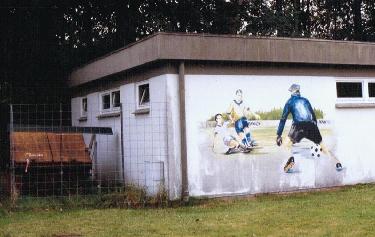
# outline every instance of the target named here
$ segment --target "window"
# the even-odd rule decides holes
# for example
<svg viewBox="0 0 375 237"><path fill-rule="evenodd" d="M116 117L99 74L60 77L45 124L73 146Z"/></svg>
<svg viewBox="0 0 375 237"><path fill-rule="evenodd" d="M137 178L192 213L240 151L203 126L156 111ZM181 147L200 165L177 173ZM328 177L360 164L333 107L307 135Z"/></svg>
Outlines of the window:
<svg viewBox="0 0 375 237"><path fill-rule="evenodd" d="M120 92L119 90L117 91L113 91L112 94L112 104L114 108L120 107Z"/></svg>
<svg viewBox="0 0 375 237"><path fill-rule="evenodd" d="M375 82L369 82L368 85L368 89L369 97L371 98L375 98Z"/></svg>
<svg viewBox="0 0 375 237"><path fill-rule="evenodd" d="M103 94L102 97L102 110L106 110L110 109L110 95L109 93L107 94Z"/></svg>
<svg viewBox="0 0 375 237"><path fill-rule="evenodd" d="M101 99L100 105L100 109L102 113L110 112L115 111L120 109L120 90L115 90L111 91L108 91L100 94L100 101Z"/></svg>
<svg viewBox="0 0 375 237"><path fill-rule="evenodd" d="M137 85L137 106L139 108L149 108L150 104L150 96L149 83L143 83Z"/></svg>
<svg viewBox="0 0 375 237"><path fill-rule="evenodd" d="M350 108L359 107L364 107L375 106L375 80L366 78L358 79L355 78L350 81L346 79L344 80L340 80L336 81L337 102L336 107L352 107Z"/></svg>
<svg viewBox="0 0 375 237"><path fill-rule="evenodd" d="M81 117L86 117L87 115L87 97L83 97L85 98L82 98L81 103Z"/></svg>
<svg viewBox="0 0 375 237"><path fill-rule="evenodd" d="M362 82L336 82L337 97L340 98L360 98L363 96L362 93Z"/></svg>

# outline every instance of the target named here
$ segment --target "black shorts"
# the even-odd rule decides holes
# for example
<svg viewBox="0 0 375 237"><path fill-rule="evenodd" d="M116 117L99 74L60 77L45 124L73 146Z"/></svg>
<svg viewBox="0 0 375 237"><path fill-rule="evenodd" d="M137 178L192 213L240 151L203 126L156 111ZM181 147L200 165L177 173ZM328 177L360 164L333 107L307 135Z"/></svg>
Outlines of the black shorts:
<svg viewBox="0 0 375 237"><path fill-rule="evenodd" d="M304 138L308 139L316 144L320 144L322 140L322 137L318 128L317 125L311 122L299 122L301 123L297 123L293 124L288 135L294 145L294 143L298 143Z"/></svg>

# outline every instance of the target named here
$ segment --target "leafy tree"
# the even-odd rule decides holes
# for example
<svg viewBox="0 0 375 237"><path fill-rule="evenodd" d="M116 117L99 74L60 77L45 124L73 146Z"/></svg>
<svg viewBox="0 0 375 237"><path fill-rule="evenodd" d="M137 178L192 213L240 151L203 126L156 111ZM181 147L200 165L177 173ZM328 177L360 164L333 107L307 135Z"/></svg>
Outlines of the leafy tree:
<svg viewBox="0 0 375 237"><path fill-rule="evenodd" d="M58 88L64 87L63 78L72 68L119 48L158 31L224 34L237 34L261 36L306 37L333 39L375 41L375 4L373 0L192 0L80 0L73 1L5 0L0 9L0 23L2 34L0 41L1 62L0 81L0 101L46 101L46 97L51 101L64 96ZM9 95L17 95L11 99Z"/></svg>
<svg viewBox="0 0 375 237"><path fill-rule="evenodd" d="M255 0L253 1L249 1L243 4L244 10L245 10L242 14L241 22L243 25L240 29L239 33L252 35L259 36L270 36L274 35L275 31L275 26L274 21L275 17L273 12L270 6L269 1L265 0Z"/></svg>
<svg viewBox="0 0 375 237"><path fill-rule="evenodd" d="M30 102L45 101L56 96L54 92L62 90L56 90L52 92L56 86L62 87L63 83L62 78L64 73L60 71L56 48L57 43L55 27L57 17L61 9L57 8L53 1L47 3L43 1L33 0L28 1L8 1L1 7L1 29L3 33L0 44L3 55L1 63L1 67L3 68L1 77L2 81L2 87L9 91L5 92L7 101L14 102L18 102L25 101Z"/></svg>
<svg viewBox="0 0 375 237"><path fill-rule="evenodd" d="M361 13L363 17L362 16L362 21L363 33L362 40L366 41L370 41L374 42L375 40L375 1L371 0L363 0Z"/></svg>
<svg viewBox="0 0 375 237"><path fill-rule="evenodd" d="M318 38L340 40L348 40L352 38L352 30L353 32L352 22L351 7L350 0L315 0L316 13L313 19L314 24L313 25L314 34L312 35Z"/></svg>
<svg viewBox="0 0 375 237"><path fill-rule="evenodd" d="M356 40L362 40L363 38L363 31L362 12L362 0L353 0L352 4L353 20L353 39Z"/></svg>

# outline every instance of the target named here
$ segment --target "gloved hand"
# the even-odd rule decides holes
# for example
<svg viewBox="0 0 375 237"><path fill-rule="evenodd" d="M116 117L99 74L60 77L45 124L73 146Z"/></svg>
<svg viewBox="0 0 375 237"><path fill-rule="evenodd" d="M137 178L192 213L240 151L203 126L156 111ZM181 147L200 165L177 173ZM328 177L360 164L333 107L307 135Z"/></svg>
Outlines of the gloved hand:
<svg viewBox="0 0 375 237"><path fill-rule="evenodd" d="M282 145L282 137L281 136L277 136L276 143L279 147L280 146Z"/></svg>

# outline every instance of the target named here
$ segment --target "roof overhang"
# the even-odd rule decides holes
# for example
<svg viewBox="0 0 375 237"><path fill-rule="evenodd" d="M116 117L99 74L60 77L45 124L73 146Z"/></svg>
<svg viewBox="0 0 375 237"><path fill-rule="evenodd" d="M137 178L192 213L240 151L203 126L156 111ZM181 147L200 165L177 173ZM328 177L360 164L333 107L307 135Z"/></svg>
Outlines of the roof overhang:
<svg viewBox="0 0 375 237"><path fill-rule="evenodd" d="M157 33L142 40L136 42L124 48L120 49L86 64L76 69L70 74L69 83L70 88L115 74L148 64L162 60L182 60L205 61L278 63L307 64L334 65L375 66L375 44L363 42L322 40L315 39L254 37L234 35L187 34L183 33Z"/></svg>

